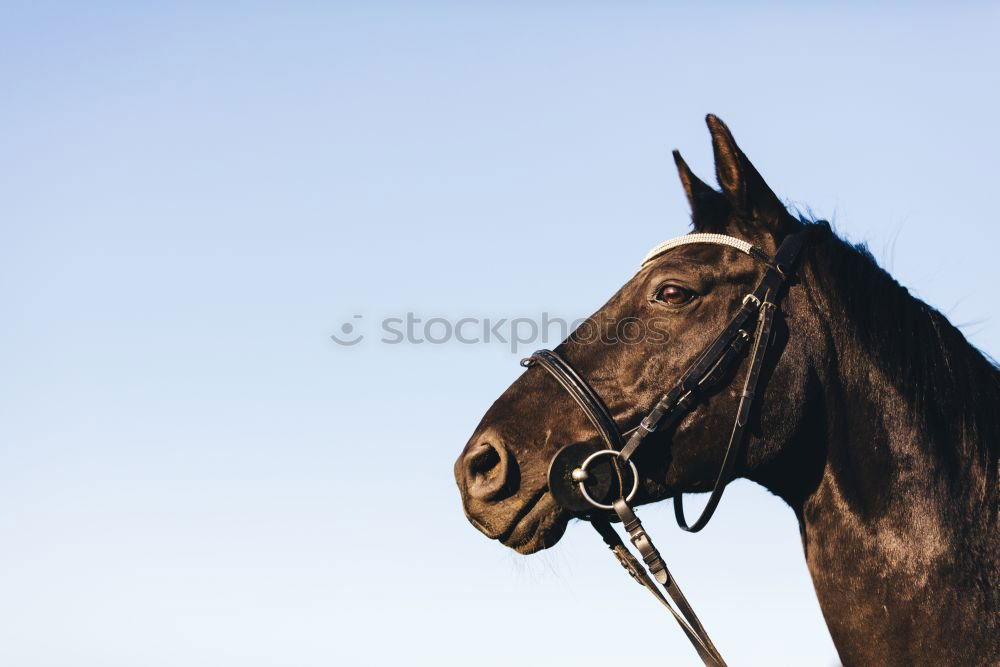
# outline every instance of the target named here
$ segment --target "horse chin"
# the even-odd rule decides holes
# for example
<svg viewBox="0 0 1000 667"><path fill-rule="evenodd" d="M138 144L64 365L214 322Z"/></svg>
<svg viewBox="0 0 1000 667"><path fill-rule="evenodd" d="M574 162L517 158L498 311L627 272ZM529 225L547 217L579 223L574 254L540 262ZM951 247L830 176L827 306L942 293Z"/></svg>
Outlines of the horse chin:
<svg viewBox="0 0 1000 667"><path fill-rule="evenodd" d="M529 512L513 525L506 534L500 537L500 542L522 555L528 555L555 545L564 535L570 516L558 506L550 494L546 492Z"/></svg>

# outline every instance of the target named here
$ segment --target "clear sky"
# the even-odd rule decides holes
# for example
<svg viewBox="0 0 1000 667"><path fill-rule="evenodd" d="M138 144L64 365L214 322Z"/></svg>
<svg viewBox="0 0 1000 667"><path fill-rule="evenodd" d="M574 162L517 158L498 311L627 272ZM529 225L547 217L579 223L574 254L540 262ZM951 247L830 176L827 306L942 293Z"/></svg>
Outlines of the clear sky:
<svg viewBox="0 0 1000 667"><path fill-rule="evenodd" d="M606 664L606 659L694 664L695 656L674 624L622 572L590 530L574 524L556 549L525 559L477 534L462 515L450 467L484 411L520 371L508 345L381 345L376 322L411 311L422 317L586 316L623 284L649 246L686 231L687 209L668 151L676 146L706 180L712 173L705 112L718 113L779 195L834 221L839 232L861 241L916 294L946 313L982 350L999 355L996 185L1000 110L996 5L839 3L825 8L771 2L752 10L722 4L524 3L347 6L334 3L61 3L32 1L0 4L0 664L21 666L233 666ZM720 648L734 665L833 664L837 661L808 578L792 512L758 486L736 483L705 533L682 535L665 506L643 510L645 520ZM641 642L623 646L604 621L625 614ZM332 343L345 322L367 337L353 348Z"/></svg>

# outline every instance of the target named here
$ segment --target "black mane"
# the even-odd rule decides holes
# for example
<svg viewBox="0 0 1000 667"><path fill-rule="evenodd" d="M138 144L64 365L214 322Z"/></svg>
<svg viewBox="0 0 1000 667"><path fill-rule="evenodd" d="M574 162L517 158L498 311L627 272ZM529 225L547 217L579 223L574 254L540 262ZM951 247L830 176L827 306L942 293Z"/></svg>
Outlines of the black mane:
<svg viewBox="0 0 1000 667"><path fill-rule="evenodd" d="M987 475L986 496L997 495L995 480L1000 444L1000 369L994 361L967 341L964 335L937 310L914 296L879 265L865 244L851 244L835 234L827 222L803 220L814 236L813 252L823 267L816 277L827 294L835 294L844 311L844 322L851 323L854 336L873 359L877 359L886 377L914 414L921 415L935 456L947 472L964 476L974 468L984 469Z"/></svg>

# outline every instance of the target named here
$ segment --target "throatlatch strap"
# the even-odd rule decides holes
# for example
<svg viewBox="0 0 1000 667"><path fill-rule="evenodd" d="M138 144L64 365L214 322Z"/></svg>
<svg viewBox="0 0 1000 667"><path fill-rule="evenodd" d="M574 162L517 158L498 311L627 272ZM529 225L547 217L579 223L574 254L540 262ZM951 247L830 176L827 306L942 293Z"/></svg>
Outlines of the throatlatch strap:
<svg viewBox="0 0 1000 667"><path fill-rule="evenodd" d="M724 456L723 462L707 503L696 521L690 527L686 521L683 508L683 496L679 493L673 497L675 518L680 528L689 532L697 532L706 526L717 508L732 474L749 417L763 360L767 349L773 322L775 304L765 301L762 306L752 352L751 359L737 411L737 415Z"/></svg>

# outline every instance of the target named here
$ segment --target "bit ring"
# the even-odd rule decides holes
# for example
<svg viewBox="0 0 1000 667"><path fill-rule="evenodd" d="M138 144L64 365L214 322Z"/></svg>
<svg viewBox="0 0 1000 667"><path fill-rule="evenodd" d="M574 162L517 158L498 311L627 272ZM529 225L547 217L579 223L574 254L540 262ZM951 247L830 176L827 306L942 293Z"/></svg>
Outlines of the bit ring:
<svg viewBox="0 0 1000 667"><path fill-rule="evenodd" d="M586 475L588 467L593 460L602 455L610 455L621 456L621 452L616 450L608 449L604 449L595 452L588 456L577 470ZM585 481L586 477L577 483L582 495L590 504L599 509L608 510L614 510L613 505L599 503L590 496L585 486ZM635 496L639 487L639 477L637 468L634 462L629 459L627 462L631 469L633 476L633 483L632 488L628 495L623 499L629 503Z"/></svg>

